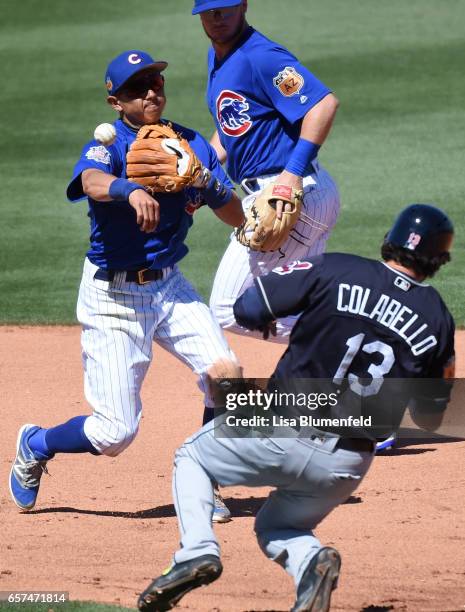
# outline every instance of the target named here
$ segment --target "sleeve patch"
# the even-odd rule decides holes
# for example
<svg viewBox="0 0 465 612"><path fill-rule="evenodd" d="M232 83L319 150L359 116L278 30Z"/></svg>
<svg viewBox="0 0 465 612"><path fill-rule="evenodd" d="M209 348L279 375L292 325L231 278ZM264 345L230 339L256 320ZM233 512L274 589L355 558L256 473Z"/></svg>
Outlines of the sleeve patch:
<svg viewBox="0 0 465 612"><path fill-rule="evenodd" d="M283 96L288 97L298 94L301 90L305 82L303 76L297 72L295 68L287 66L273 78L273 83Z"/></svg>
<svg viewBox="0 0 465 612"><path fill-rule="evenodd" d="M271 271L279 275L286 275L291 273L295 271L312 269L313 265L311 262L305 261L303 262L298 260L280 267L274 268L274 269Z"/></svg>
<svg viewBox="0 0 465 612"><path fill-rule="evenodd" d="M103 146L95 146L90 148L86 153L85 156L88 160L92 160L106 165L110 165L111 161L111 156L107 149Z"/></svg>

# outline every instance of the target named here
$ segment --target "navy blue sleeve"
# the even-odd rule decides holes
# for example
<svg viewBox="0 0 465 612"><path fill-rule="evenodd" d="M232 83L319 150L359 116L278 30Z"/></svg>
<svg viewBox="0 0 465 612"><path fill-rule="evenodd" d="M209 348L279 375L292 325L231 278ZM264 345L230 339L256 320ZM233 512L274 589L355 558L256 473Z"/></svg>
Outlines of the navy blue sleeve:
<svg viewBox="0 0 465 612"><path fill-rule="evenodd" d="M251 330L259 329L277 318L300 313L309 304L311 291L315 286L319 277L318 268L322 260L321 256L315 258L311 261L296 261L284 266L276 268L268 275L256 278L253 285L243 295L239 297L234 306L234 315L238 324Z"/></svg>
<svg viewBox="0 0 465 612"><path fill-rule="evenodd" d="M440 344L432 360L432 364L424 377L416 381L416 392L409 405L412 416L416 413L427 414L441 413L445 411L450 400L455 374L455 350L454 346L455 332L455 324L453 318L444 305L444 321L437 335L440 340Z"/></svg>
<svg viewBox="0 0 465 612"><path fill-rule="evenodd" d="M273 313L269 310L261 292L258 286L255 284L246 290L236 301L233 307L234 316L238 324L248 329L253 330L261 329L265 325L275 319Z"/></svg>
<svg viewBox="0 0 465 612"><path fill-rule="evenodd" d="M301 312L309 305L312 292L317 284L322 263L322 255L311 260L297 261L274 269L270 274L256 279L257 284L266 303L268 308L276 318L297 314Z"/></svg>

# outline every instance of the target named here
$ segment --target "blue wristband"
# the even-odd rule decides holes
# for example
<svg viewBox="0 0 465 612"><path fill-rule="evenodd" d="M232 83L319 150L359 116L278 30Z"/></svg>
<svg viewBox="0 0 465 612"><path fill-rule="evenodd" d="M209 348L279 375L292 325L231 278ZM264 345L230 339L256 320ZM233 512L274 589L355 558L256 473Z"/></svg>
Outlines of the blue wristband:
<svg viewBox="0 0 465 612"><path fill-rule="evenodd" d="M302 176L311 172L310 164L317 156L320 146L308 140L300 138L295 147L284 169L295 175Z"/></svg>
<svg viewBox="0 0 465 612"><path fill-rule="evenodd" d="M206 188L201 191L203 198L209 207L213 209L219 208L226 204L232 198L232 190L223 183L221 183L213 174Z"/></svg>
<svg viewBox="0 0 465 612"><path fill-rule="evenodd" d="M109 196L114 200L125 201L129 201L129 197L132 192L138 189L146 190L143 186L138 184L122 178L118 178L111 183L109 189Z"/></svg>

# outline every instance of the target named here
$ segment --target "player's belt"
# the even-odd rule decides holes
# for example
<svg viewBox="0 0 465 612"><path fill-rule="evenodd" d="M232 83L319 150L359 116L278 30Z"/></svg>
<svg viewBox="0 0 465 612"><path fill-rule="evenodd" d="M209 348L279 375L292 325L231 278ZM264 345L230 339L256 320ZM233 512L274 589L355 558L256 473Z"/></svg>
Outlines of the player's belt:
<svg viewBox="0 0 465 612"><path fill-rule="evenodd" d="M249 195L261 189L258 179L264 179L270 177L276 177L282 172L267 173L262 175L258 177L246 178L241 181L241 186L245 192ZM314 160L309 166L304 176L312 175L318 173L320 169L318 161Z"/></svg>
<svg viewBox="0 0 465 612"><path fill-rule="evenodd" d="M347 438L341 437L337 443L336 448L358 452L367 452L372 453L375 449L375 442L366 438Z"/></svg>
<svg viewBox="0 0 465 612"><path fill-rule="evenodd" d="M102 268L99 268L94 275L94 279L108 281L110 282L114 280L116 274L125 274L125 282L136 282L137 284L142 285L153 281L162 280L165 272L171 268L159 269L152 269L150 268L138 270L125 271L117 270L106 270Z"/></svg>

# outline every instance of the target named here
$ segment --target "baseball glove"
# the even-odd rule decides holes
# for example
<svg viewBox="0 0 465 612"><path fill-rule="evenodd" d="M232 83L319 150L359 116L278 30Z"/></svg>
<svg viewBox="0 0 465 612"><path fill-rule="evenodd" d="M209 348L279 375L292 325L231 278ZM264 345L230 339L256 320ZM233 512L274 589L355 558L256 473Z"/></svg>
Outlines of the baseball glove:
<svg viewBox="0 0 465 612"><path fill-rule="evenodd" d="M202 165L186 140L174 131L170 125L160 124L143 126L139 131L126 156L127 164L126 173L129 180L136 182L146 187L149 193L160 192L178 192L191 185L199 178L202 172Z"/></svg>
<svg viewBox="0 0 465 612"><path fill-rule="evenodd" d="M245 222L237 229L235 234L238 241L253 250L264 252L274 251L280 248L288 238L290 232L297 222L301 211L303 199L303 192L288 186L270 183L257 197L247 212ZM291 205L291 210L286 212L283 208L282 218L278 220L276 212L276 204L278 200Z"/></svg>

